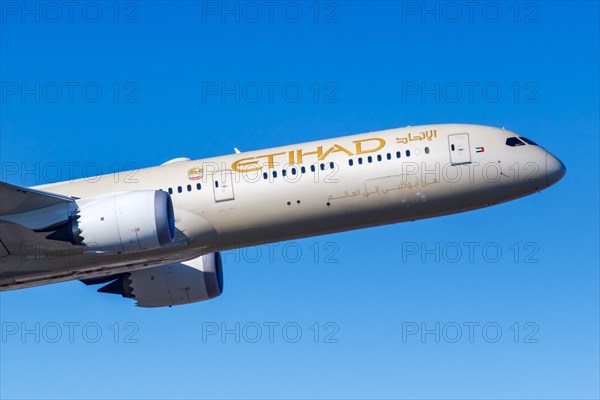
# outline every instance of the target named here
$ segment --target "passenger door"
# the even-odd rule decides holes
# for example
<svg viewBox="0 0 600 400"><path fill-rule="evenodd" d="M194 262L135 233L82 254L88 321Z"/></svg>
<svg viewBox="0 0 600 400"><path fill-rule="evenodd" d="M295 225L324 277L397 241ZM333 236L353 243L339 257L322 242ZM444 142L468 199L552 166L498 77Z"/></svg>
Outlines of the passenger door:
<svg viewBox="0 0 600 400"><path fill-rule="evenodd" d="M466 133L462 133L458 134L453 134L448 136L449 144L450 156L451 164L454 165L470 163L471 161L469 138L469 135Z"/></svg>
<svg viewBox="0 0 600 400"><path fill-rule="evenodd" d="M215 202L220 202L234 200L234 196L233 175L232 171L228 170L224 170L215 172L212 176L211 182L213 187L214 193Z"/></svg>

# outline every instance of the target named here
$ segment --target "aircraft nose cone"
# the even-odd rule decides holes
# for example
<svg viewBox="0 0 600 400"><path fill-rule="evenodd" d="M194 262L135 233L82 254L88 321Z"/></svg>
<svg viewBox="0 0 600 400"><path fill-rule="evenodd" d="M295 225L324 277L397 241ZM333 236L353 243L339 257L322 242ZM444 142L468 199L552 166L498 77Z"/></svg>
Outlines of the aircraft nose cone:
<svg viewBox="0 0 600 400"><path fill-rule="evenodd" d="M554 156L548 152L546 154L546 174L548 187L553 185L562 179L566 173L566 168L564 164L558 159Z"/></svg>

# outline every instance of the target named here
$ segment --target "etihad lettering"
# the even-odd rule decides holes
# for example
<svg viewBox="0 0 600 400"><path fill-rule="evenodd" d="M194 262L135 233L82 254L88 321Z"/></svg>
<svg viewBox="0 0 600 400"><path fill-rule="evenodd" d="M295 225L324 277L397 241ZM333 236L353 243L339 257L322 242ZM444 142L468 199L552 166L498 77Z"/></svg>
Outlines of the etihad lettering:
<svg viewBox="0 0 600 400"><path fill-rule="evenodd" d="M412 141L420 141L425 140L430 141L435 138L437 138L437 130L429 130L425 131L421 131L418 135L413 135L409 132L406 136L398 138L396 138L397 143L402 144L407 144Z"/></svg>
<svg viewBox="0 0 600 400"><path fill-rule="evenodd" d="M243 158L236 161L232 164L232 170L239 172L250 172L260 170L262 169L262 166L257 165L258 161L253 156L249 158Z"/></svg>
<svg viewBox="0 0 600 400"><path fill-rule="evenodd" d="M269 169L273 169L275 167L275 163L274 158L277 156L282 155L287 153L285 152L282 152L278 153L269 154L261 156L254 157L258 159L266 158L268 163L268 167Z"/></svg>
<svg viewBox="0 0 600 400"><path fill-rule="evenodd" d="M323 148L322 146L318 146L316 151L310 151L306 152L303 150L297 150L297 163L299 164L303 164L304 162L304 157L312 155L316 155L317 159L321 159L321 157L323 153Z"/></svg>
<svg viewBox="0 0 600 400"><path fill-rule="evenodd" d="M349 156L355 155L352 152L341 146L337 144L335 144L335 145L331 147L324 153L319 157L319 160L323 160L327 158L330 154L337 152L343 152Z"/></svg>
<svg viewBox="0 0 600 400"><path fill-rule="evenodd" d="M338 144L334 144L327 148L320 146L310 149L297 149L286 152L281 152L266 154L254 157L241 158L232 163L232 170L240 173L262 170L265 166L271 170L276 166L287 162L291 165L325 160L333 154L338 153L344 153L347 157L376 152L385 147L386 141L381 138L367 138L353 141L351 146L345 146Z"/></svg>
<svg viewBox="0 0 600 400"><path fill-rule="evenodd" d="M356 155L370 153L378 151L384 147L385 145L385 140L380 138L370 138L372 139L367 139L359 140L352 142L356 144ZM378 146L374 148L366 150L363 147L363 143L368 142L370 141L375 141L380 142Z"/></svg>

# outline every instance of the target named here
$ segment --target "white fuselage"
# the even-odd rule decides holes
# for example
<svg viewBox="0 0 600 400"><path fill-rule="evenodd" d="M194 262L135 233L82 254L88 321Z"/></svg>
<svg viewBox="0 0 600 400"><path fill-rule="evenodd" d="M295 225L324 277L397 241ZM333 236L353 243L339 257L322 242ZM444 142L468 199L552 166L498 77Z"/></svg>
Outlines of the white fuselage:
<svg viewBox="0 0 600 400"><path fill-rule="evenodd" d="M67 256L64 248L52 255L54 262L44 262L44 255L33 260L21 257L0 265L3 289L12 289L59 281L105 275L190 259L206 253L266 243L398 222L409 221L472 210L517 198L545 189L564 175L564 165L540 146L530 144L514 146L506 145L507 138L518 137L516 133L501 129L476 125L445 124L402 128L192 161L185 159L146 169L47 185L38 188L44 191L81 198L88 198L112 192L162 189L171 193L177 232L173 243L157 250L131 254L87 254L74 245Z"/></svg>

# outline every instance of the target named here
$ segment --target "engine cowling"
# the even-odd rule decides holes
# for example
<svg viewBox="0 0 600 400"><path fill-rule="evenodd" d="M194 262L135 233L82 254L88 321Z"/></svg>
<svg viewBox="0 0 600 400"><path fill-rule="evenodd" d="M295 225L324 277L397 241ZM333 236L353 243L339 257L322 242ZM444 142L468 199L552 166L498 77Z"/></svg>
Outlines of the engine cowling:
<svg viewBox="0 0 600 400"><path fill-rule="evenodd" d="M86 246L86 251L101 253L109 252L132 253L157 249L174 241L175 231L173 206L170 195L162 190L150 191L115 192L91 198L76 200L78 209L76 213L63 228L48 236L49 239L70 241L71 243Z"/></svg>
<svg viewBox="0 0 600 400"><path fill-rule="evenodd" d="M98 292L119 294L124 297L135 299L138 307L161 307L194 303L214 298L222 294L223 288L222 257L218 252L209 254L184 262L139 270L119 275L118 279L99 289Z"/></svg>

